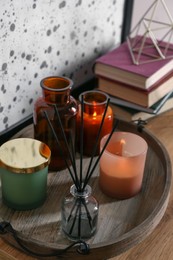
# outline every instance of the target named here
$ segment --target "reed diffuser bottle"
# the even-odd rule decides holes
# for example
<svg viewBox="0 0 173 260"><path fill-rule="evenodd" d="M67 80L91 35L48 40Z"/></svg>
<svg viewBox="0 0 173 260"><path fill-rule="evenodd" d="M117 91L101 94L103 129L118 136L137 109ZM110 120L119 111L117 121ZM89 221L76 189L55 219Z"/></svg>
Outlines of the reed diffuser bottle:
<svg viewBox="0 0 173 260"><path fill-rule="evenodd" d="M96 231L97 225L99 206L99 205L95 197L93 197L91 193L92 191L90 186L86 185L85 189L82 191L77 190L76 186L72 185L70 190L70 194L69 194L63 199L62 206L61 215L62 213L62 229L69 239L73 240L84 239L88 239L94 235Z"/></svg>
<svg viewBox="0 0 173 260"><path fill-rule="evenodd" d="M39 97L36 102L34 108L34 113L33 117L34 123L34 138L43 142L48 145L51 150L51 160L49 168L54 171L58 171L66 168L64 156L70 165L70 161L68 155L67 147L64 142L64 140L57 116L56 109L58 110L58 115L60 116L63 129L67 140L69 144L70 150L74 145L75 141L76 123L76 117L78 106L76 101L70 94L73 83L71 79L64 77L57 77L53 76L42 79L40 84L42 89L42 97ZM49 124L45 117L45 112L48 117L59 139L59 147L58 146ZM60 145L63 149L59 148Z"/></svg>
<svg viewBox="0 0 173 260"><path fill-rule="evenodd" d="M117 119L104 146L101 152L98 157L94 159L96 153L96 149L99 143L100 139L101 131L105 121L107 113L109 109L109 103L110 99L107 99L105 108L100 122L92 152L91 153L92 155L87 169L83 170L83 165L84 137L84 98L82 94L81 99L81 106L80 113L81 111L80 130L80 150L79 169L77 166L75 157L73 151L71 154L69 148L69 143L67 142L65 134L63 134L64 141L71 161L71 168L67 163L67 168L71 177L73 184L70 189L70 193L66 196L64 198L62 202L61 212L62 224L62 229L69 239L75 240L84 239L88 239L94 235L96 231L98 218L99 205L96 199L92 196L91 187L89 186L89 182L93 174L102 154L118 124ZM52 123L48 117L48 116L45 112L45 117L51 129L55 139L58 139L57 133L54 130ZM56 114L58 117L59 124L61 127L61 132L64 132L58 110L56 110ZM60 144L60 146L63 151L64 147ZM66 156L65 159L66 162Z"/></svg>

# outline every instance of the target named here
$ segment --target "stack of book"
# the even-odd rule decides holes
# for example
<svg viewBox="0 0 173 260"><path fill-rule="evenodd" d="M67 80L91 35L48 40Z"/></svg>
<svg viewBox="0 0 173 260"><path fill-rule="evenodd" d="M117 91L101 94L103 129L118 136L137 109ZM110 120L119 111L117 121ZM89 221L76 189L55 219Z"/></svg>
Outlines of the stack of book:
<svg viewBox="0 0 173 260"><path fill-rule="evenodd" d="M169 109L173 108L173 58L156 60L148 63L144 63L137 65L133 63L127 42L125 42L117 48L100 57L95 61L94 68L94 72L98 80L98 89L105 92L110 95L113 111L119 117L129 121L132 120L136 120L140 118L144 120L161 113ZM155 49L156 48L150 46L150 54L153 48L153 55L155 55ZM146 60L146 54L142 54L140 58ZM173 50L173 45L171 47Z"/></svg>

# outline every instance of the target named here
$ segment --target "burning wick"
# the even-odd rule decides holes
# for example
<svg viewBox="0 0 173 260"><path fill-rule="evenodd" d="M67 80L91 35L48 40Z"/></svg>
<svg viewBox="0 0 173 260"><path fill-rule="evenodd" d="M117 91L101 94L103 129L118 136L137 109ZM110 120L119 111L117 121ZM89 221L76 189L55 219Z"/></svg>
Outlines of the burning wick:
<svg viewBox="0 0 173 260"><path fill-rule="evenodd" d="M94 112L93 115L94 120L97 116L97 112Z"/></svg>
<svg viewBox="0 0 173 260"><path fill-rule="evenodd" d="M126 143L124 139L121 139L120 141L116 143L115 148L116 148L115 153L117 155L122 156L123 152L123 148L125 144Z"/></svg>

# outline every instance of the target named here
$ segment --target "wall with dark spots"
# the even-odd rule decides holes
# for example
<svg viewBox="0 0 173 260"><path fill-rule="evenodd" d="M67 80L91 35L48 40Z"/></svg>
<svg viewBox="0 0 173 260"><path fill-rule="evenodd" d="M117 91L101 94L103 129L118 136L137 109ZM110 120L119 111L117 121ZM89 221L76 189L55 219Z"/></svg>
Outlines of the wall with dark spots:
<svg viewBox="0 0 173 260"><path fill-rule="evenodd" d="M35 0L31 1L15 0L1 0L0 17L0 132L6 129L32 113L35 100L41 95L40 80L45 77L57 75L70 77L74 83L74 87L78 86L90 79L93 75L92 66L95 59L102 54L111 49L120 42L123 13L124 0L50 0Z"/></svg>

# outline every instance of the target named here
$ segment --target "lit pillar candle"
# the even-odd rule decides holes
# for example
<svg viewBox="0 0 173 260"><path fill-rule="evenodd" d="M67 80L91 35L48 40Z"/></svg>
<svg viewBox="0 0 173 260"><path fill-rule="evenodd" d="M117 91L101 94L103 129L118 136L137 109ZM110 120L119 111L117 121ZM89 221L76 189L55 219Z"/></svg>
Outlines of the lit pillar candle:
<svg viewBox="0 0 173 260"><path fill-rule="evenodd" d="M87 92L83 92L79 97L80 102L81 100L81 95L83 95L84 106L83 121L83 154L86 155L91 156L93 150L96 143L96 139L98 134L101 123L108 99L108 95L102 92L98 91L85 91ZM97 156L99 153L99 147L101 138L111 132L113 125L113 114L112 110L110 106L108 106L103 125L101 131L96 152ZM77 118L77 142L78 150L80 153L80 142L81 124L80 126L81 120L81 105L79 105L79 110Z"/></svg>
<svg viewBox="0 0 173 260"><path fill-rule="evenodd" d="M138 135L132 133L126 132L114 132L105 150L104 151L100 160L100 169L99 184L102 191L107 195L114 198L120 199L124 199L129 198L137 194L141 189L146 158L148 147L147 143L143 138ZM101 151L108 137L108 135L102 138L100 145L100 149Z"/></svg>

